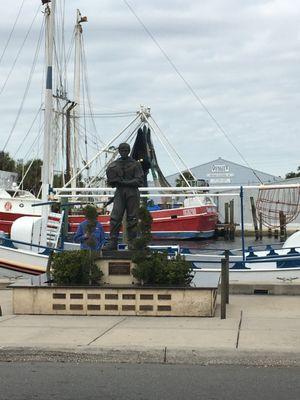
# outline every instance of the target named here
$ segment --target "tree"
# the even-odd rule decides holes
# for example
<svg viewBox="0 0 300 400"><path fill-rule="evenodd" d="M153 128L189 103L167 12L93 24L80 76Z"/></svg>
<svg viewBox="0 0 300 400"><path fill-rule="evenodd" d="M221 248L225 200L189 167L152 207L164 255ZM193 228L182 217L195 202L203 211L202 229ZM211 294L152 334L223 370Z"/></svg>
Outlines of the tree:
<svg viewBox="0 0 300 400"><path fill-rule="evenodd" d="M183 171L181 176L180 174L176 180L176 187L186 187L187 185L187 184L183 177L184 176L187 181L194 181L195 179L193 175L188 171Z"/></svg>
<svg viewBox="0 0 300 400"><path fill-rule="evenodd" d="M10 156L8 152L0 151L0 170L5 171L12 172L16 172L16 162Z"/></svg>
<svg viewBox="0 0 300 400"><path fill-rule="evenodd" d="M290 172L286 174L285 178L288 179L294 178L296 177L300 177L300 166L298 166L297 171L299 172Z"/></svg>
<svg viewBox="0 0 300 400"><path fill-rule="evenodd" d="M41 171L42 165L43 163L41 159L33 159L35 160L30 160L28 161L24 164L19 162L17 165L18 179L19 182L21 182L23 177L23 173L26 174L25 178L24 178L22 186L23 186L24 190L28 190L36 196L39 192L41 185Z"/></svg>

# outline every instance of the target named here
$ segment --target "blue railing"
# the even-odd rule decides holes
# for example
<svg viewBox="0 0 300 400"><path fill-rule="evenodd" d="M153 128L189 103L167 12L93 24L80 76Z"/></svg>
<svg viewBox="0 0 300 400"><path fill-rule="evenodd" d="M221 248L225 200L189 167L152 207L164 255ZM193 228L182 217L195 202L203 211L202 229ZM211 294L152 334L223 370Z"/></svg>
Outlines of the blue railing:
<svg viewBox="0 0 300 400"><path fill-rule="evenodd" d="M39 254L47 255L52 251L56 251L58 252L63 250L60 248L54 248L46 246L21 241L15 240L8 238L5 237L0 239L0 243L4 246L8 247L9 248L17 249L18 248L14 246L14 243L17 244L25 245L29 247L32 247L44 250L44 252Z"/></svg>

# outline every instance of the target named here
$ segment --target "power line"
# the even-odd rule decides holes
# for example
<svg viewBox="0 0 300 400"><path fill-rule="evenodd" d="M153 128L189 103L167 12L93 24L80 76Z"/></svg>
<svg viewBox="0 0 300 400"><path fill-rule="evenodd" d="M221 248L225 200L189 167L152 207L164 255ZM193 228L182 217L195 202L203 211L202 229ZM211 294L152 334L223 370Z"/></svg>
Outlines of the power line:
<svg viewBox="0 0 300 400"><path fill-rule="evenodd" d="M31 23L27 31L23 41L20 47L14 60L11 68L4 82L0 91L0 95L1 95L6 86L7 83L15 67L16 63L25 44L33 25L40 9L40 5L39 5Z"/></svg>
<svg viewBox="0 0 300 400"><path fill-rule="evenodd" d="M219 130L225 137L248 167L252 170L253 173L262 184L262 180L258 176L240 151L230 138L226 131L207 107L188 81L185 78L174 63L166 52L162 47L154 36L141 19L137 14L132 7L127 1L128 0L123 0L123 1L132 13L155 44L159 49L168 62L171 66L187 87L191 93L206 112L215 124Z"/></svg>
<svg viewBox="0 0 300 400"><path fill-rule="evenodd" d="M23 145L28 136L32 129L42 109L42 105L41 105L38 110L25 136L21 142L13 157L14 158L15 158L17 154Z"/></svg>
<svg viewBox="0 0 300 400"><path fill-rule="evenodd" d="M21 103L19 107L18 112L16 117L9 135L4 145L3 150L3 152L6 148L11 138L16 126L20 116L23 109L24 103L26 99L30 86L33 75L36 65L40 48L43 34L44 20L43 21L40 31L37 43L33 61L29 75Z"/></svg>
<svg viewBox="0 0 300 400"><path fill-rule="evenodd" d="M2 52L0 59L0 65L1 63L6 51L9 44L17 23L23 7L25 0L22 0L22 2L21 4L17 15L11 30L6 43Z"/></svg>

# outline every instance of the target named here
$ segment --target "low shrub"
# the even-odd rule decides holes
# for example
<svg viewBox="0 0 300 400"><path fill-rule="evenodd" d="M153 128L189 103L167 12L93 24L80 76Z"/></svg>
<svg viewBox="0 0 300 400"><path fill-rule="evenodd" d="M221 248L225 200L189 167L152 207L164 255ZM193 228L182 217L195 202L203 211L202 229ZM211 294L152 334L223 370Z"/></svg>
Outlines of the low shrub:
<svg viewBox="0 0 300 400"><path fill-rule="evenodd" d="M151 285L176 285L185 286L189 285L192 279L192 270L191 263L187 261L180 255L170 258L166 252L159 253L159 252L149 253L144 259L137 257L132 260L136 263L136 267L132 271L134 277L139 280L142 284Z"/></svg>
<svg viewBox="0 0 300 400"><path fill-rule="evenodd" d="M52 276L55 283L59 285L96 285L100 283L103 274L95 262L95 253L88 250L81 250L79 251L66 251L54 254L51 266Z"/></svg>
<svg viewBox="0 0 300 400"><path fill-rule="evenodd" d="M189 285L192 279L192 264L186 260L181 254L170 258L166 252L151 252L148 246L151 240L151 225L152 219L150 214L146 207L141 207L139 214L139 237L134 241L133 250L133 256L132 261L137 265L132 271L133 276L141 283L148 285L180 285L184 286Z"/></svg>

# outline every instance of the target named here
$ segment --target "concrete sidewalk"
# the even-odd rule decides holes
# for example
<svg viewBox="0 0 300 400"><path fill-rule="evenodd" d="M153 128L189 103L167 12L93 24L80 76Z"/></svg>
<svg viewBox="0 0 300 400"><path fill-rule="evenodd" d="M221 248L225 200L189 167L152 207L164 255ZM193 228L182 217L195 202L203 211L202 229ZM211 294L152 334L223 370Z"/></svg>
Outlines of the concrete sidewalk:
<svg viewBox="0 0 300 400"><path fill-rule="evenodd" d="M25 359L56 360L83 360L131 362L178 362L206 364L211 363L240 363L248 365L300 365L300 298L296 296L277 296L231 295L226 320L221 320L219 306L215 318L157 317L59 316L12 316L11 299L11 290L0 290L0 303L3 315L0 319L0 361Z"/></svg>

